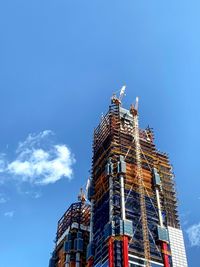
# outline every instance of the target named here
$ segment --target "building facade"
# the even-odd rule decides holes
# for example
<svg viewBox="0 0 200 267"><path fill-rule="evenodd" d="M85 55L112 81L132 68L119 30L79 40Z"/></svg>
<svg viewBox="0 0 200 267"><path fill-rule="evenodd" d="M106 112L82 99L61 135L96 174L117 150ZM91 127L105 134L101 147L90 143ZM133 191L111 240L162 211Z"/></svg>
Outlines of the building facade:
<svg viewBox="0 0 200 267"><path fill-rule="evenodd" d="M59 221L54 252L50 260L49 267L138 267L142 266L149 267L188 267L182 231L180 225L177 209L177 200L172 169L167 153L159 152L154 143L154 135L151 128L141 129L139 125L138 106L137 100L135 106L131 106L129 110L122 107L121 100L113 96L107 114L101 118L99 125L94 129L92 168L91 175L87 187L89 205L86 201L82 190L79 196L79 201L71 205Z"/></svg>
<svg viewBox="0 0 200 267"><path fill-rule="evenodd" d="M55 248L52 254L52 256L49 262L49 267L82 267L86 266L86 255L87 247L89 242L90 222L90 205L84 201L86 200L80 194L78 202L72 204L67 210L58 222L57 232L56 237L55 244Z"/></svg>
<svg viewBox="0 0 200 267"><path fill-rule="evenodd" d="M126 267L147 266L158 267L162 266L167 267L187 267L187 261L185 252L184 243L177 210L177 201L174 183L174 177L169 160L168 155L157 150L154 143L154 135L152 129L148 128L144 129L139 128L138 122L139 120L137 106L131 106L130 110L123 108L120 100L115 96L113 96L108 112L105 116L102 116L100 123L94 131L93 150L92 173L88 190L88 198L91 204L90 239L87 252L87 262L88 267L94 266L97 267Z"/></svg>

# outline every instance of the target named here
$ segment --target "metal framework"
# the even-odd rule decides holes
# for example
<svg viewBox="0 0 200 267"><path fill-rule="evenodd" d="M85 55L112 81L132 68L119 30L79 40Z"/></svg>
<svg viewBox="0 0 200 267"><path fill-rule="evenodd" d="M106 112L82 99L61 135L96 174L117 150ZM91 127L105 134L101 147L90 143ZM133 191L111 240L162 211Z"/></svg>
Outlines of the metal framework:
<svg viewBox="0 0 200 267"><path fill-rule="evenodd" d="M139 129L139 119L137 103L128 110L122 107L121 102L125 92L125 85L121 90L119 99L114 94L107 114L102 116L99 124L94 131L92 167L91 175L87 187L89 206L82 189L79 195L78 202L71 205L58 222L55 248L50 261L49 267L114 267L157 266L172 267L182 257L170 248L170 244L179 246L181 250L181 255L184 255L184 244L177 211L177 201L173 174L168 155L157 150L154 143L154 134L151 128ZM182 260L182 267L187 267L186 254ZM176 243L175 236L179 236L180 244Z"/></svg>
<svg viewBox="0 0 200 267"><path fill-rule="evenodd" d="M49 267L82 267L86 266L86 254L87 246L89 242L90 222L90 204L86 203L83 197L79 195L79 201L75 203L71 204L71 205L58 222L57 232L56 236L55 247L54 251L50 260Z"/></svg>
<svg viewBox="0 0 200 267"><path fill-rule="evenodd" d="M166 234L166 230L167 226L180 227L177 211L177 203L172 170L170 163L166 154L160 152L155 148L153 131L149 127L143 130L139 128L138 121L138 111L133 106L130 110L124 109L121 105L121 101L114 95L108 113L102 117L100 123L94 131L92 173L89 198L93 203L92 216L92 238L89 245L91 253L88 254L88 259L93 262L93 266L104 266L126 267L133 262L137 263L137 256L146 267L150 267L152 262L163 263L165 257L165 267L168 267L171 261L169 241L163 242L158 235L158 230ZM159 190L159 204L158 204L156 192L156 185L154 182L154 169L156 169L160 178L162 185L162 190ZM160 230L159 211L162 215L163 223ZM118 166L124 166L122 171ZM128 234L125 229L129 229Z"/></svg>

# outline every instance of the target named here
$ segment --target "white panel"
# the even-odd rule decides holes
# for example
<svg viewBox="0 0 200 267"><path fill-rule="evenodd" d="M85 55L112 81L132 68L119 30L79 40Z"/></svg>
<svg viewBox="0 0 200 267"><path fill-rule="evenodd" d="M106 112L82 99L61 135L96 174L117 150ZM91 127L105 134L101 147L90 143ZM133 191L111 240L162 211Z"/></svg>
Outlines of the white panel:
<svg viewBox="0 0 200 267"><path fill-rule="evenodd" d="M182 230L176 228L170 227L168 227L169 235L170 246L172 255L172 259L173 267L188 267L186 255L184 242Z"/></svg>
<svg viewBox="0 0 200 267"><path fill-rule="evenodd" d="M129 254L129 263L131 264L135 264L139 266L143 266L145 267L145 263L144 265L145 260L144 258L136 256L136 255ZM150 262L152 267L156 267L165 266L161 263L159 263L151 260ZM142 264L141 262L139 265L138 260L141 260L139 261L144 263Z"/></svg>

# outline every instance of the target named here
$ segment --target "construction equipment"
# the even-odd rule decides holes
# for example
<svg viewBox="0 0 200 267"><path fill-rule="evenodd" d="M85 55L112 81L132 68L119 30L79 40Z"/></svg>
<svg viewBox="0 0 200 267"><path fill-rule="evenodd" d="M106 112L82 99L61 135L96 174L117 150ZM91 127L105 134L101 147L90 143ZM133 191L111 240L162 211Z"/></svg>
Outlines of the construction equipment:
<svg viewBox="0 0 200 267"><path fill-rule="evenodd" d="M112 97L112 102L118 105L121 105L123 97L125 96L125 92L126 86L127 85L122 86L121 91L120 89L120 93L118 98L116 94L119 92L119 91L115 92Z"/></svg>
<svg viewBox="0 0 200 267"><path fill-rule="evenodd" d="M81 189L80 187L80 192L78 196L78 201L85 202L86 201L86 197L84 192L82 187Z"/></svg>
<svg viewBox="0 0 200 267"><path fill-rule="evenodd" d="M119 97L120 103L125 95L125 92L126 86L125 84L121 89L120 91L120 95Z"/></svg>
<svg viewBox="0 0 200 267"><path fill-rule="evenodd" d="M143 129L139 128L138 107L139 100L137 97L135 105L131 105L131 110L122 107L122 100L125 94L125 85L119 91L114 94L107 113L101 117L99 124L94 130L92 165L86 188L88 203L82 189L79 195L79 201L72 204L59 221L56 238L56 245L50 261L49 267L95 267L93 266L104 267L152 266L162 266L167 267L176 266L187 267L187 260L184 247L184 243L177 210L177 201L172 168L167 154L159 151L154 144L154 133L150 127Z"/></svg>
<svg viewBox="0 0 200 267"><path fill-rule="evenodd" d="M136 154L137 174L139 191L140 203L141 214L142 226L143 234L144 254L146 262L146 267L150 267L151 266L150 261L150 250L149 237L147 219L146 209L145 198L145 189L144 187L141 160L141 150L140 143L138 115L138 96L136 99L136 104L134 108L134 105L131 106L130 111L133 116L133 135L135 142Z"/></svg>

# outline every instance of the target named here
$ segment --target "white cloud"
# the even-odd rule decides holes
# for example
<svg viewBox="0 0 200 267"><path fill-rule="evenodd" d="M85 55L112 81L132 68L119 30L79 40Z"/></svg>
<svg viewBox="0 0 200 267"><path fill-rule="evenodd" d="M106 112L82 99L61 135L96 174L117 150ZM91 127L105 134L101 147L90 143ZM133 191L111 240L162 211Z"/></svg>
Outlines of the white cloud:
<svg viewBox="0 0 200 267"><path fill-rule="evenodd" d="M7 202L7 199L5 197L1 196L0 197L0 204L3 204Z"/></svg>
<svg viewBox="0 0 200 267"><path fill-rule="evenodd" d="M32 195L34 196L32 197L36 199L41 198L42 194L38 192L36 192Z"/></svg>
<svg viewBox="0 0 200 267"><path fill-rule="evenodd" d="M9 200L9 198L4 195L6 194L0 193L0 204L4 204L8 202Z"/></svg>
<svg viewBox="0 0 200 267"><path fill-rule="evenodd" d="M16 152L19 153L24 153L29 152L29 149L33 147L40 147L44 141L45 141L51 136L55 134L50 130L45 130L37 134L33 133L29 134L25 141L19 143L18 147Z"/></svg>
<svg viewBox="0 0 200 267"><path fill-rule="evenodd" d="M14 211L7 211L9 212L5 212L4 215L5 217L12 218L14 215Z"/></svg>
<svg viewBox="0 0 200 267"><path fill-rule="evenodd" d="M200 246L200 222L199 224L195 224L189 227L186 231L188 235L188 236L191 246Z"/></svg>
<svg viewBox="0 0 200 267"><path fill-rule="evenodd" d="M54 144L50 138L53 134L53 132L49 130L44 131L37 134L30 134L24 142L20 142L18 147L16 151L17 156L12 162L8 162L6 168L4 166L3 170L9 174L14 178L16 178L20 181L24 182L28 182L32 184L41 184L45 185L47 184L54 183L64 177L70 179L71 179L73 173L72 166L75 162L74 156L66 145L62 144ZM1 169L1 161L0 163L0 171ZM5 160L4 163L5 166Z"/></svg>

